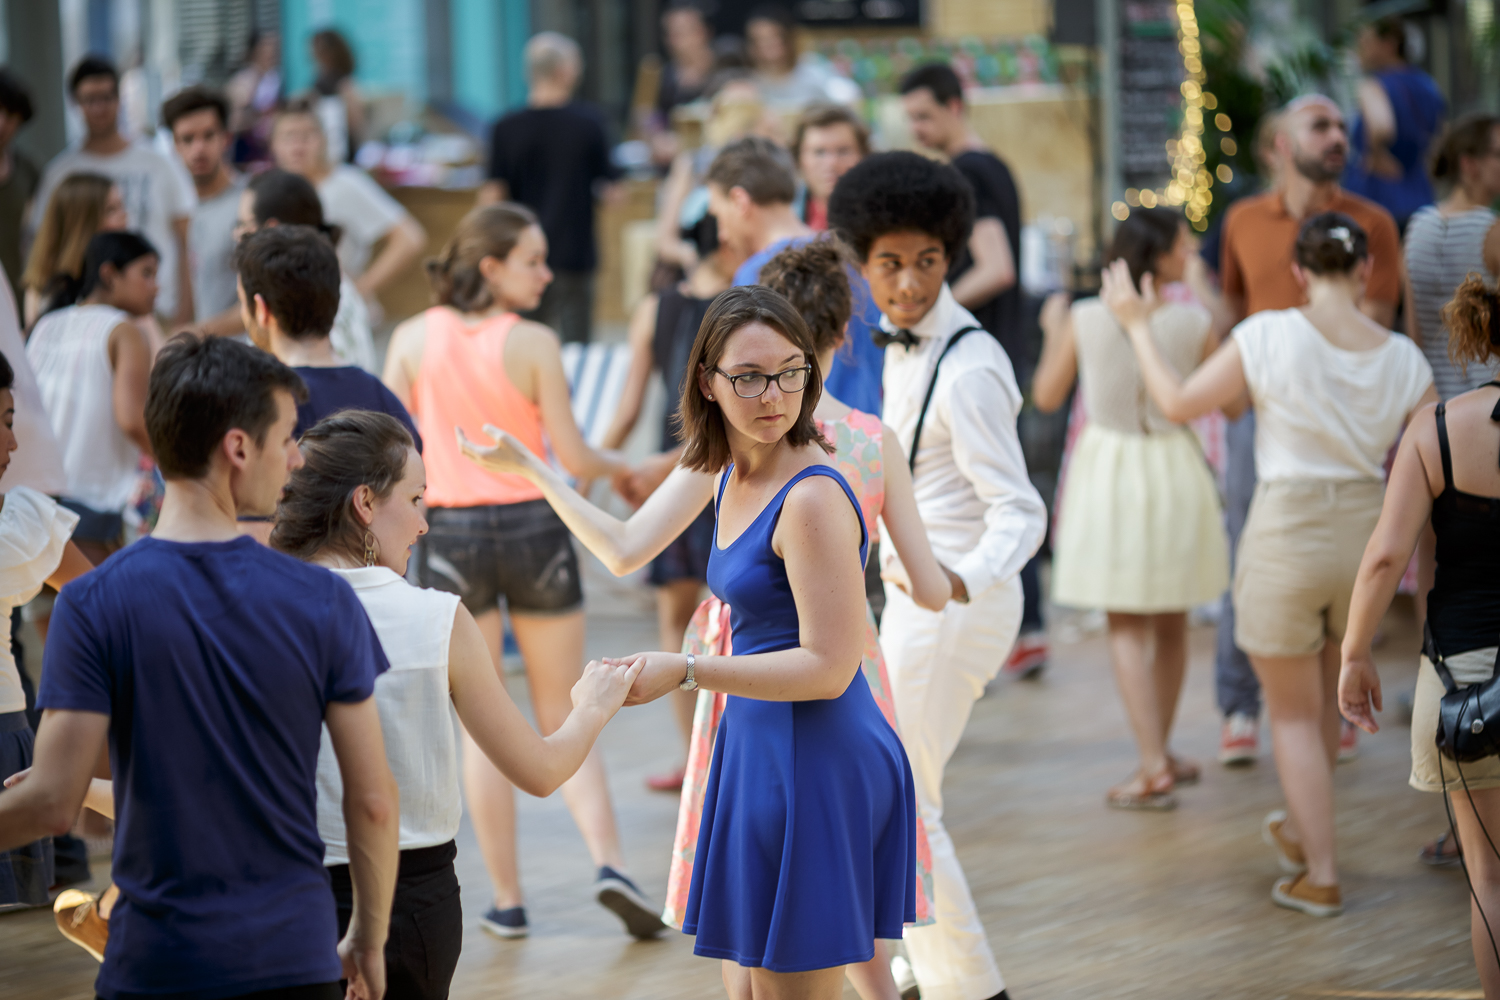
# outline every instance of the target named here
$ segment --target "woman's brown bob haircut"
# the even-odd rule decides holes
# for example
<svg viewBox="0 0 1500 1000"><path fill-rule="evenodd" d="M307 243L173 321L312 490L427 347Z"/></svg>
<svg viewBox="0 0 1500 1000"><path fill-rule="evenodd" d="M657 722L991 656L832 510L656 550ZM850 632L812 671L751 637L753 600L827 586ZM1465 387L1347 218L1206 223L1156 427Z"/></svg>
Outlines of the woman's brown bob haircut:
<svg viewBox="0 0 1500 1000"><path fill-rule="evenodd" d="M731 458L723 413L717 403L706 398L699 388L699 375L719 367L732 334L751 324L761 323L777 331L802 353L812 368L810 379L802 392L800 413L784 439L795 448L815 441L829 454L834 450L821 433L813 416L822 391L822 378L812 337L803 318L783 296L763 286L740 286L728 290L715 297L700 327L686 367L679 412L679 438L686 442L681 460L682 466L694 471L717 473L728 467Z"/></svg>

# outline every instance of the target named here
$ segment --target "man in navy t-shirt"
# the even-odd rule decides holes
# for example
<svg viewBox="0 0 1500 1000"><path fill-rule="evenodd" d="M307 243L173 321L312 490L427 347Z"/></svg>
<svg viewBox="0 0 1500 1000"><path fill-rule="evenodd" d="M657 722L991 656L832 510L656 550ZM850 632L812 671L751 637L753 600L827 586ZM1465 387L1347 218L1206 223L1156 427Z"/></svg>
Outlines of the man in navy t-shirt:
<svg viewBox="0 0 1500 1000"><path fill-rule="evenodd" d="M379 379L360 368L346 365L334 352L329 337L339 306L340 272L336 253L326 238L314 228L298 225L280 225L261 229L244 237L235 250L241 317L253 343L295 369L307 388L307 398L297 406L296 437L325 417L344 409L364 409L387 413L405 424L420 453L423 441L405 406Z"/></svg>
<svg viewBox="0 0 1500 1000"><path fill-rule="evenodd" d="M265 353L230 340L183 335L163 349L151 374L145 422L167 489L156 531L61 591L53 614L38 705L45 710L30 778L0 797L0 849L67 829L76 816L106 737L114 781L116 831L112 874L118 889L96 991L106 1000L165 995L203 1000L293 995L302 1000L336 1000L342 976L356 996L379 998L384 990L383 954L397 864L398 795L386 761L372 686L387 664L373 629L349 585L326 570L278 553L237 532L236 514L269 515L300 456L292 433L301 384L295 373ZM342 768L357 910L342 943L316 825L314 773L325 721Z"/></svg>

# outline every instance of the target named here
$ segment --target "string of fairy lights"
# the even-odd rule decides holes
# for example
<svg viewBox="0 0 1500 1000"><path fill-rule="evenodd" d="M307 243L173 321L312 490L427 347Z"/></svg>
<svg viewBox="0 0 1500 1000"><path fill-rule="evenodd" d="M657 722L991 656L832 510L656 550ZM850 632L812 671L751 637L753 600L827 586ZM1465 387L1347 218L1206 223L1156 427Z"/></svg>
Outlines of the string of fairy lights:
<svg viewBox="0 0 1500 1000"><path fill-rule="evenodd" d="M1185 77L1180 86L1184 104L1181 129L1177 137L1166 141L1165 151L1171 163L1171 178L1163 189L1126 189L1123 201L1115 201L1110 212L1118 220L1125 220L1133 207L1181 206L1193 229L1206 231L1214 179L1227 184L1234 176L1228 164L1221 163L1213 174L1207 170L1204 142L1205 113L1217 110L1217 97L1204 89L1205 78L1198 24L1192 0L1179 0L1177 6L1179 51L1182 57ZM1214 115L1214 125L1218 131L1227 133L1232 125L1228 116L1221 112ZM1226 135L1219 141L1223 152L1232 156L1236 151L1233 139Z"/></svg>

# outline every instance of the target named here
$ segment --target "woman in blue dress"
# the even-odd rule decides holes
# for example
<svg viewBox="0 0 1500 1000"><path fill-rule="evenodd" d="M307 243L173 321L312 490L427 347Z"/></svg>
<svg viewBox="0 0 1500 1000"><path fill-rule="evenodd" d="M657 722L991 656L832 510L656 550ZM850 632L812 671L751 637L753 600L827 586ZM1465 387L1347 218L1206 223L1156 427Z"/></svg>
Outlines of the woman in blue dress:
<svg viewBox="0 0 1500 1000"><path fill-rule="evenodd" d="M771 289L749 285L721 293L705 316L690 357L681 403L685 448L678 468L630 519L622 522L588 503L525 446L496 428L486 426L493 448L459 439L469 457L492 472L524 475L538 485L574 534L618 576L640 568L685 529L709 502L716 501L716 536L707 571L711 590L732 607L733 656L716 657L650 651L623 659L645 661L627 704L649 702L682 685L729 694L709 774L684 930L697 935L696 954L722 959L725 988L733 1000L837 1000L845 965L871 959L873 939L897 938L914 917L915 801L910 768L898 738L876 705L860 670L864 622L863 566L867 540L856 497L827 459L831 449L812 419L822 387L811 337L801 315Z"/></svg>

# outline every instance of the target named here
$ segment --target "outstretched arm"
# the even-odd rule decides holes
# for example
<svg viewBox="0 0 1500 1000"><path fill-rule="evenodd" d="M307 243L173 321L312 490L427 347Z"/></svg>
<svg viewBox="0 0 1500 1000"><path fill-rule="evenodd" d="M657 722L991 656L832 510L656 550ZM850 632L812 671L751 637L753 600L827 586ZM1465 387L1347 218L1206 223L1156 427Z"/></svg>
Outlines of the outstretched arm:
<svg viewBox="0 0 1500 1000"><path fill-rule="evenodd" d="M449 675L453 703L466 730L495 765L515 786L540 798L551 794L580 768L604 726L624 702L640 666L591 661L572 690L573 709L558 730L543 738L529 725L501 683L485 641L470 612L459 603L450 642Z"/></svg>
<svg viewBox="0 0 1500 1000"><path fill-rule="evenodd" d="M1175 423L1184 423L1218 409L1235 407L1248 391L1238 344L1231 338L1184 380L1163 355L1150 332L1149 318L1158 303L1151 274L1142 275L1140 292L1136 290L1124 260L1117 260L1104 271L1101 298L1130 337L1147 390L1165 417Z"/></svg>
<svg viewBox="0 0 1500 1000"><path fill-rule="evenodd" d="M497 443L490 447L470 441L459 427L455 429L462 452L483 469L496 473L521 475L537 485L569 530L617 576L623 576L646 564L682 533L712 499L715 479L709 474L690 471L679 466L628 520L623 521L599 509L568 486L558 474L512 435L488 424L483 430Z"/></svg>
<svg viewBox="0 0 1500 1000"><path fill-rule="evenodd" d="M772 540L773 550L783 559L799 622L799 645L790 649L762 654L696 657L695 678L705 689L767 701L800 701L833 699L842 696L862 664L865 626L863 568L859 563L860 517L840 487L827 476L813 476L797 484L788 492ZM627 704L649 702L674 689L686 676L685 654L651 652L607 662L642 662L642 669Z"/></svg>

